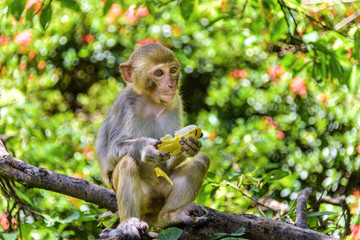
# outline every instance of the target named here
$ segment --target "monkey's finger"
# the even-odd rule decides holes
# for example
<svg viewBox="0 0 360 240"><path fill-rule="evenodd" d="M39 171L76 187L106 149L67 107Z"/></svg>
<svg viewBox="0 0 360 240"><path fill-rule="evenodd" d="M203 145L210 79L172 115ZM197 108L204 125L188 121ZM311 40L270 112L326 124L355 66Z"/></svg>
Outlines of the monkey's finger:
<svg viewBox="0 0 360 240"><path fill-rule="evenodd" d="M144 231L146 231L149 227L149 226L146 222L142 221L140 221L138 229Z"/></svg>
<svg viewBox="0 0 360 240"><path fill-rule="evenodd" d="M189 140L185 138L183 140L183 138L178 142L183 146L181 147L185 147L185 149L189 149L190 151L190 149L194 151L199 151L200 147L200 146L196 144L192 141ZM196 140L194 139L193 139L194 141Z"/></svg>
<svg viewBox="0 0 360 240"><path fill-rule="evenodd" d="M168 152L158 152L161 154L158 154L162 157L166 157L169 156L170 152L166 151Z"/></svg>
<svg viewBox="0 0 360 240"><path fill-rule="evenodd" d="M160 152L164 154L160 155L160 161L167 161L170 157L169 152Z"/></svg>
<svg viewBox="0 0 360 240"><path fill-rule="evenodd" d="M161 144L161 140L156 140L156 142L152 144L156 149L158 145Z"/></svg>
<svg viewBox="0 0 360 240"><path fill-rule="evenodd" d="M189 140L193 143L196 144L200 149L202 145L201 141L197 140L196 138L190 137L189 136Z"/></svg>

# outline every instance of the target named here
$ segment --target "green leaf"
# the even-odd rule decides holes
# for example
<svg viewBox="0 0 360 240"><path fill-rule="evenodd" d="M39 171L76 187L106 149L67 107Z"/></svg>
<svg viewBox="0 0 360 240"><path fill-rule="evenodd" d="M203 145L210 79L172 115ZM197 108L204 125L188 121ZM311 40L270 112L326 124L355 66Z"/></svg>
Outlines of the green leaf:
<svg viewBox="0 0 360 240"><path fill-rule="evenodd" d="M357 88L359 86L359 82L360 78L359 80L360 75L358 69L359 68L355 65L353 65L351 73L349 80L349 87L350 91L354 93Z"/></svg>
<svg viewBox="0 0 360 240"><path fill-rule="evenodd" d="M29 197L19 190L20 189L15 188L16 194L23 200L30 205L32 205L32 203Z"/></svg>
<svg viewBox="0 0 360 240"><path fill-rule="evenodd" d="M327 211L324 211L320 212L316 212L307 214L307 217L315 217L327 215L338 215L338 213L334 212Z"/></svg>
<svg viewBox="0 0 360 240"><path fill-rule="evenodd" d="M358 29L355 34L354 37L355 38L354 49L353 57L358 60L360 60L360 30Z"/></svg>
<svg viewBox="0 0 360 240"><path fill-rule="evenodd" d="M111 7L114 2L113 0L110 0L106 1L103 9L103 13L104 15L108 14L109 11ZM74 0L69 0L72 1Z"/></svg>
<svg viewBox="0 0 360 240"><path fill-rule="evenodd" d="M184 231L180 229L175 227L170 227L159 233L159 235L158 239L161 240L176 240L180 237L183 232Z"/></svg>
<svg viewBox="0 0 360 240"><path fill-rule="evenodd" d="M330 57L329 63L330 67L330 71L333 78L337 78L340 82L343 82L343 70L336 56L332 55Z"/></svg>
<svg viewBox="0 0 360 240"><path fill-rule="evenodd" d="M289 175L289 173L285 171L277 169L272 171L266 176L266 177L263 182L265 183L269 181L270 182L279 180Z"/></svg>
<svg viewBox="0 0 360 240"><path fill-rule="evenodd" d="M194 0L182 0L180 4L180 8L182 17L186 20L188 20L193 10L194 6Z"/></svg>
<svg viewBox="0 0 360 240"><path fill-rule="evenodd" d="M241 235L245 234L246 229L242 227L238 229L232 234L241 234Z"/></svg>
<svg viewBox="0 0 360 240"><path fill-rule="evenodd" d="M288 28L286 21L284 18L281 18L274 24L272 30L271 28L270 36L272 41L274 42L279 40L285 37L286 37L287 28Z"/></svg>
<svg viewBox="0 0 360 240"><path fill-rule="evenodd" d="M327 63L325 54L320 53L319 56L320 54L320 69L322 78L326 79L328 76L328 74Z"/></svg>
<svg viewBox="0 0 360 240"><path fill-rule="evenodd" d="M12 0L9 4L9 12L18 20L20 19L22 12L23 12L27 1L25 0Z"/></svg>
<svg viewBox="0 0 360 240"><path fill-rule="evenodd" d="M147 7L149 12L151 13L155 13L156 11L156 7L153 1L147 0L145 3L146 7Z"/></svg>
<svg viewBox="0 0 360 240"><path fill-rule="evenodd" d="M289 9L288 8L284 8L284 11L287 25L288 25L290 35L293 36L294 36L295 28L296 28L293 18Z"/></svg>
<svg viewBox="0 0 360 240"><path fill-rule="evenodd" d="M31 24L32 24L34 15L35 13L34 8L34 4L32 7L26 10L25 19L25 21Z"/></svg>
<svg viewBox="0 0 360 240"><path fill-rule="evenodd" d="M246 172L240 171L242 172L234 172L227 174L227 177L230 178L236 177L244 174Z"/></svg>
<svg viewBox="0 0 360 240"><path fill-rule="evenodd" d="M49 3L43 10L40 17L40 23L43 29L46 30L50 23L51 18L52 16L52 12L51 3Z"/></svg>
<svg viewBox="0 0 360 240"><path fill-rule="evenodd" d="M80 11L80 8L78 2L77 2L73 0L60 0L61 4L63 7L71 9L75 11ZM107 0L107 4L109 2L111 3L114 1L110 0L108 1ZM111 5L110 3L109 9L110 9ZM104 11L104 14L108 13ZM106 4L105 5L106 7Z"/></svg>

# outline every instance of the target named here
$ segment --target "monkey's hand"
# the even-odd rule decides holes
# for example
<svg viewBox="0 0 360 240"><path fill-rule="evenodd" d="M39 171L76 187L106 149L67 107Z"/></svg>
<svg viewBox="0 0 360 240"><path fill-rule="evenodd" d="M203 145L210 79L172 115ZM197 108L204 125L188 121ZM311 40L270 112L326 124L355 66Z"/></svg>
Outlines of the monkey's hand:
<svg viewBox="0 0 360 240"><path fill-rule="evenodd" d="M181 137L181 139L179 142L181 146L181 148L180 149L185 156L190 157L195 156L200 150L202 146L201 142L197 139L193 137L185 138L186 137Z"/></svg>
<svg viewBox="0 0 360 240"><path fill-rule="evenodd" d="M134 218L129 218L119 224L116 229L104 229L99 236L101 237L99 238L112 238L117 237L120 239L141 239L140 232L145 232L149 227L147 223L139 220L140 219Z"/></svg>
<svg viewBox="0 0 360 240"><path fill-rule="evenodd" d="M145 141L141 154L141 160L145 162L153 163L155 164L163 161L167 161L170 157L170 156L169 152L162 152L157 150L156 147L157 145L161 143L161 141L159 140L154 139L150 138L146 138Z"/></svg>

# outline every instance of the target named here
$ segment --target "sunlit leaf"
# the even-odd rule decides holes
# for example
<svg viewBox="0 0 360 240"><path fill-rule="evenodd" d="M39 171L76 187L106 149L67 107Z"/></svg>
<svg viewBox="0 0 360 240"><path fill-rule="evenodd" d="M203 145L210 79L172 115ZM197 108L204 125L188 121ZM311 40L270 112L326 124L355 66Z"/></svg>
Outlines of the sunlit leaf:
<svg viewBox="0 0 360 240"><path fill-rule="evenodd" d="M25 0L11 0L9 3L9 12L18 20L20 19L22 12L23 12L27 1Z"/></svg>
<svg viewBox="0 0 360 240"><path fill-rule="evenodd" d="M62 6L73 10L76 11L80 11L80 7L78 3L74 0L61 0L60 2ZM107 5L107 2L112 2L112 0L108 0L106 3ZM109 9L111 6L110 4L110 6Z"/></svg>
<svg viewBox="0 0 360 240"><path fill-rule="evenodd" d="M184 19L187 20L188 20L193 11L194 5L194 0L182 0L180 3L180 7L181 13Z"/></svg>
<svg viewBox="0 0 360 240"><path fill-rule="evenodd" d="M358 29L355 34L354 37L355 38L354 49L353 57L359 61L360 59L360 30Z"/></svg>
<svg viewBox="0 0 360 240"><path fill-rule="evenodd" d="M355 92L359 87L360 76L360 72L358 68L358 66L354 65L353 65L351 73L349 80L349 87L351 92Z"/></svg>
<svg viewBox="0 0 360 240"><path fill-rule="evenodd" d="M321 212L317 212L309 213L308 212L307 217L316 217L328 215L338 215L338 213L334 212L327 211L323 211Z"/></svg>
<svg viewBox="0 0 360 240"><path fill-rule="evenodd" d="M273 26L271 32L270 31L271 40L275 42L285 37L286 37L286 33L288 28L286 21L284 18L280 18Z"/></svg>
<svg viewBox="0 0 360 240"><path fill-rule="evenodd" d="M40 22L43 29L46 30L50 23L52 15L52 12L51 3L50 3L42 10L40 18Z"/></svg>

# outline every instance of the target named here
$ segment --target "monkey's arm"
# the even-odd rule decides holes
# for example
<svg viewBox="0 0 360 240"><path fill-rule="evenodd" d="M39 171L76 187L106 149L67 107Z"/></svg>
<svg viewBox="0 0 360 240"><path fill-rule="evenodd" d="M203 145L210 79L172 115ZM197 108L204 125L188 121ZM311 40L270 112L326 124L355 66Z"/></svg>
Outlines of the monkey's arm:
<svg viewBox="0 0 360 240"><path fill-rule="evenodd" d="M127 155L133 158L137 163L142 162L148 162L157 163L161 161L166 161L170 157L168 152L160 152L155 148L158 143L159 145L159 140L151 138L125 139L121 137L117 139L113 139L110 143L110 150L108 153L108 158L111 166L115 166L121 158Z"/></svg>

